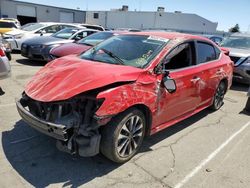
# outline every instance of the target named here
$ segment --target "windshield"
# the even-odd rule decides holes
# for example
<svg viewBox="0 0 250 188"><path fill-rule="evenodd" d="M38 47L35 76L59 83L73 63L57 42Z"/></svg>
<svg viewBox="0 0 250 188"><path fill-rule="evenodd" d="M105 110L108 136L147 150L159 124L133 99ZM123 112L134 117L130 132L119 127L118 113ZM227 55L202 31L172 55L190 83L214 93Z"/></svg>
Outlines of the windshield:
<svg viewBox="0 0 250 188"><path fill-rule="evenodd" d="M25 30L23 29L29 26L36 24L34 23L28 23L26 24L20 27L22 28L19 29L23 30Z"/></svg>
<svg viewBox="0 0 250 188"><path fill-rule="evenodd" d="M23 25L22 30L27 31L33 31L41 28L45 26L45 25L40 23L37 23L33 24L29 24L24 27Z"/></svg>
<svg viewBox="0 0 250 188"><path fill-rule="evenodd" d="M68 28L64 29L52 35L52 36L57 38L68 39L75 34L78 30L78 29L71 28Z"/></svg>
<svg viewBox="0 0 250 188"><path fill-rule="evenodd" d="M113 36L114 34L115 33L107 32L100 32L93 34L77 42L80 44L85 44L93 46Z"/></svg>
<svg viewBox="0 0 250 188"><path fill-rule="evenodd" d="M156 37L137 35L118 35L120 36L115 36L101 43L87 51L79 56L83 59L91 60L96 61L113 64L119 64L132 66L142 68L146 66L160 51L166 44L170 40L163 38Z"/></svg>
<svg viewBox="0 0 250 188"><path fill-rule="evenodd" d="M17 28L17 26L12 22L0 22L0 28Z"/></svg>
<svg viewBox="0 0 250 188"><path fill-rule="evenodd" d="M225 47L234 48L249 49L250 49L250 37L240 37L233 36L226 38L223 42L222 40L221 46Z"/></svg>

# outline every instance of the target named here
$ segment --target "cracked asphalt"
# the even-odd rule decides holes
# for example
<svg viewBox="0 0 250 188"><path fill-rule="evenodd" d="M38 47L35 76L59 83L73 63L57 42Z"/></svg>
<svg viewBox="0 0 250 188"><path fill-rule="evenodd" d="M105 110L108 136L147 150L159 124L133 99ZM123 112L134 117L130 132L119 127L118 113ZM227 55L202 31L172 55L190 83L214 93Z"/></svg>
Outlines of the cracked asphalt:
<svg viewBox="0 0 250 188"><path fill-rule="evenodd" d="M0 187L43 187L47 186L52 187L94 187L98 188L113 187L125 188L130 187L140 187L145 188L150 187L176 187L181 182L181 187L200 187L209 188L220 187L224 188L233 187L250 187L250 126L246 126L244 130L238 133L233 139L214 155L213 155L216 150L235 133L250 121L250 115L242 112L247 100L246 94L249 87L244 85L234 84L225 97L224 105L219 111L215 112L205 110L161 132L146 139L140 152L130 161L122 165L115 164L106 159L101 155L89 158L82 158L63 153L57 150L55 146L55 140L40 133L27 126L21 119L16 110L15 103L15 99L19 97L24 88L25 83L43 66L43 63L33 63L22 57L18 54L14 54L12 62L12 76L4 80L0 80L0 85L6 93L0 97L0 129L1 133L0 162ZM208 158L212 154L213 157L201 166L202 161ZM198 168L195 174L191 172ZM183 181L186 177L187 181Z"/></svg>

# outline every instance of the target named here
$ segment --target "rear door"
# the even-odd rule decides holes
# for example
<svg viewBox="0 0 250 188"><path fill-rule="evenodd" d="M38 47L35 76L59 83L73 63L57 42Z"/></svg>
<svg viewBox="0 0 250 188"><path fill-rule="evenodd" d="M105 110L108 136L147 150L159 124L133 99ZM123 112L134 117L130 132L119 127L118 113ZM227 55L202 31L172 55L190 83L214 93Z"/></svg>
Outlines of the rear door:
<svg viewBox="0 0 250 188"><path fill-rule="evenodd" d="M196 44L197 60L197 64L200 70L200 84L199 88L200 96L199 94L200 100L200 102L199 107L206 106L210 104L220 80L222 79L224 71L224 67L223 69L224 64L220 62L221 53L219 49L217 47L210 43L205 41L197 41Z"/></svg>

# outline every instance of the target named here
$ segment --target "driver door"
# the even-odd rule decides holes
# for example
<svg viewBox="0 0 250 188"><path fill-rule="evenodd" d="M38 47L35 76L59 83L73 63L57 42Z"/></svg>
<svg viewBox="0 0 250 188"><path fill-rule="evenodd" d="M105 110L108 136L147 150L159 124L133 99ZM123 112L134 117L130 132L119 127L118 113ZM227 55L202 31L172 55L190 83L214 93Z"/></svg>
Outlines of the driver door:
<svg viewBox="0 0 250 188"><path fill-rule="evenodd" d="M167 91L163 85L161 87L161 97L159 103L160 108L159 113L158 120L157 124L160 125L172 121L176 120L186 115L192 113L196 109L200 102L199 91L199 76L200 72L199 67L195 66L196 57L195 48L194 42L189 42L181 44L171 51L170 54L165 57L163 61L163 66L165 69L170 71L169 76L170 77L175 80L176 84L176 88L177 88L175 92L171 94Z"/></svg>

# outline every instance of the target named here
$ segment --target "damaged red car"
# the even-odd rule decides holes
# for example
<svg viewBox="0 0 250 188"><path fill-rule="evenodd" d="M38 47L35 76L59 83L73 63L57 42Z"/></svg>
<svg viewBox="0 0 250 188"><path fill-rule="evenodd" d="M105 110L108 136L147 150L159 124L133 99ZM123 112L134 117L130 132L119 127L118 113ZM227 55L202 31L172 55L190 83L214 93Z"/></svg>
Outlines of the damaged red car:
<svg viewBox="0 0 250 188"><path fill-rule="evenodd" d="M206 38L184 34L159 32L141 32L115 36L106 40L78 56L73 55L54 60L41 69L26 86L21 98L17 103L17 109L22 118L32 127L41 132L57 139L57 148L63 151L82 156L93 156L100 152L113 161L120 163L126 162L133 157L140 148L144 138L195 114L208 107L217 111L223 104L223 98L232 81L233 63L228 56L223 53L218 46Z"/></svg>

